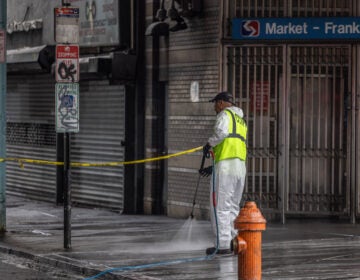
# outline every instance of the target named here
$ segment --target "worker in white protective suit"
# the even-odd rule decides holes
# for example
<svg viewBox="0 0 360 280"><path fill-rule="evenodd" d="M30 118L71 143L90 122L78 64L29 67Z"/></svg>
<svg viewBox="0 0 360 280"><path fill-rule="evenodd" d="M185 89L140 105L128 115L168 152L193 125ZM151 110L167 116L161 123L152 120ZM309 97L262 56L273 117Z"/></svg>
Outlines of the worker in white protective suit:
<svg viewBox="0 0 360 280"><path fill-rule="evenodd" d="M243 118L243 111L234 105L232 95L227 92L221 92L209 101L214 103L214 108L217 114L213 135L209 138L207 143L203 148L203 152L206 157L212 148L215 156L215 172L212 172L212 166L198 170L202 176L208 176L212 174L215 178L215 190L219 245L217 253L222 254L231 253L230 244L233 238L237 233L234 227L233 223L239 212L240 203L244 187L246 172L246 158L247 150L246 146L247 126ZM211 203L210 212L212 228L215 236L214 241L215 247L206 248L206 255L212 254L216 251L217 237L216 222L214 214L214 206L212 200L213 186L213 178L211 181L210 197Z"/></svg>

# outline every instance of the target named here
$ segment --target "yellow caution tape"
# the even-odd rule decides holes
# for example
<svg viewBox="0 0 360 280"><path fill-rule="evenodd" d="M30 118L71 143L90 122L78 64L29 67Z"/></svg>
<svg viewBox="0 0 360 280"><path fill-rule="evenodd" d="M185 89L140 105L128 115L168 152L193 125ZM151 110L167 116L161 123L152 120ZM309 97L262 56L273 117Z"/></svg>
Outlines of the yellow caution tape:
<svg viewBox="0 0 360 280"><path fill-rule="evenodd" d="M38 164L43 165L61 165L65 164L63 162L59 162L43 160L30 159L22 158L0 158L0 162L10 161L14 161L19 163L20 167L23 167L24 163Z"/></svg>
<svg viewBox="0 0 360 280"><path fill-rule="evenodd" d="M71 165L73 167L96 167L125 165L136 164L155 161L163 160L183 155L192 153L202 149L202 146L195 148L176 153L162 156L158 157L130 161L114 162L92 163L88 163L72 162ZM37 164L44 165L55 165L57 166L64 165L64 162L49 161L45 160L41 160L21 158L0 158L0 162L10 161L14 161L19 163L20 167L23 168L25 163Z"/></svg>

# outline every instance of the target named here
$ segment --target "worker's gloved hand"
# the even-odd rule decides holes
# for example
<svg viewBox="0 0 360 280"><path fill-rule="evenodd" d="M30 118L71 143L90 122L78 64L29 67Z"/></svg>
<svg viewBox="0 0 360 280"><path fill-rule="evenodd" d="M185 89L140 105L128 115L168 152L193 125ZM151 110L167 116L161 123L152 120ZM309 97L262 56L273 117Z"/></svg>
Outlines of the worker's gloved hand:
<svg viewBox="0 0 360 280"><path fill-rule="evenodd" d="M204 155L207 159L208 158L210 157L210 153L209 152L211 148L211 147L208 142L204 147L203 145L203 157Z"/></svg>
<svg viewBox="0 0 360 280"><path fill-rule="evenodd" d="M207 177L211 175L213 170L213 166L208 166L208 167L200 169L199 172L199 174L203 177Z"/></svg>

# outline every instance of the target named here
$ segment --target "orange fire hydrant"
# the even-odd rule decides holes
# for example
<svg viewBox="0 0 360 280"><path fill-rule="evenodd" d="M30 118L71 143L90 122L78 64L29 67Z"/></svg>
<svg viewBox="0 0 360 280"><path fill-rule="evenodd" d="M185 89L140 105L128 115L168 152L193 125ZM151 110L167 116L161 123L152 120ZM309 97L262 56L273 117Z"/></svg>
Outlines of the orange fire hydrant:
<svg viewBox="0 0 360 280"><path fill-rule="evenodd" d="M264 231L266 226L266 221L260 211L257 207L255 202L246 202L245 206L241 210L234 222L234 228L238 230L238 235L233 239L232 244L234 250L234 254L238 254L238 280L260 280L262 272L261 246L262 242L262 231Z"/></svg>

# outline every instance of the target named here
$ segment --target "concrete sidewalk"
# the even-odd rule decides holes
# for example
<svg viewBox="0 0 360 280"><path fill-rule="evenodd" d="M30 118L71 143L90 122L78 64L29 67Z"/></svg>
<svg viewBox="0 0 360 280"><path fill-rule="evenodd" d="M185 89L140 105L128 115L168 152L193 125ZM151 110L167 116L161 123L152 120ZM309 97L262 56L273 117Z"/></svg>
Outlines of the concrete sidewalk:
<svg viewBox="0 0 360 280"><path fill-rule="evenodd" d="M73 207L72 212L72 250L63 250L63 208L52 204L27 200L15 197L7 196L7 233L0 238L0 251L14 254L84 275L84 278L93 276L102 271L111 268L123 268L127 266L142 266L135 270L127 271L119 270L92 279L225 279L237 279L237 257L232 255L218 256L210 260L203 260L205 249L211 245L211 230L209 221L184 220L158 216L120 215L111 211ZM311 220L290 221L285 225L268 223L267 229L263 234L263 279L360 279L360 224L352 225L345 222L338 222ZM167 262L182 259L181 263L165 264ZM158 264L152 267L143 266L152 263Z"/></svg>

